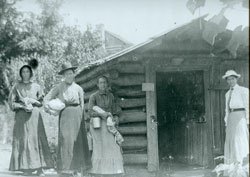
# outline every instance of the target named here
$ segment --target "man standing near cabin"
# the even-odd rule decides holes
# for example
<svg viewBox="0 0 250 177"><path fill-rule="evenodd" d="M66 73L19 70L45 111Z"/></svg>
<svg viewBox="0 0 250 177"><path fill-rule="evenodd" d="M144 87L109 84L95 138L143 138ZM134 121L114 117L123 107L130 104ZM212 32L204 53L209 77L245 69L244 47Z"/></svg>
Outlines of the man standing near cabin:
<svg viewBox="0 0 250 177"><path fill-rule="evenodd" d="M117 116L119 112L115 103L113 94L108 91L108 78L104 76L100 76L97 81L98 91L90 96L89 105L89 109L88 109L91 119L90 132L92 136L93 141L93 145L92 164L93 168L91 169L90 174L94 176L122 176L124 172L123 163L123 159L122 155L121 148L116 142L115 137L112 133L108 131L106 119L110 116ZM96 117L100 117L100 127L94 127L93 121ZM93 110L93 106L97 106L104 110L104 113L100 113Z"/></svg>
<svg viewBox="0 0 250 177"><path fill-rule="evenodd" d="M248 128L249 124L249 89L238 85L237 82L241 75L232 70L228 70L223 77L227 82L230 87L229 91L225 94L226 100L225 118L226 130L226 136L224 154L225 159L224 163L228 165L232 165L244 164L243 160L247 158L247 162L249 160L247 156L249 153L249 132ZM228 175L228 171L224 171L224 175Z"/></svg>

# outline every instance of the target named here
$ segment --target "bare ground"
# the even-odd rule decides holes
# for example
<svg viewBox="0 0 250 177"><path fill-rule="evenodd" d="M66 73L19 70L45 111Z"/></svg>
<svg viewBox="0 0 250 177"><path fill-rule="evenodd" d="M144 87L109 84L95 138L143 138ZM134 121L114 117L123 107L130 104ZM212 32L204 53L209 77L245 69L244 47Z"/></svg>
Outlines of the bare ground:
<svg viewBox="0 0 250 177"><path fill-rule="evenodd" d="M189 166L181 164L171 164L171 167L167 162L163 162L159 171L154 173L151 173L147 172L146 166L125 166L125 173L126 173L125 177L214 177L215 175L216 174L212 174L210 169L204 169L202 168ZM9 145L4 145L0 144L0 177L11 177L20 176L20 173L16 172L16 173L8 171L8 167L10 158L11 150L11 146ZM51 170L45 171L46 176L51 177L56 177L58 176L54 170L53 169Z"/></svg>
<svg viewBox="0 0 250 177"><path fill-rule="evenodd" d="M125 166L125 177L213 177L217 175L212 174L210 169L206 169L198 167L184 165L175 163L176 164L171 164L165 161L161 163L159 171L154 173L149 173L146 168L146 166ZM20 173L15 173L8 171L9 162L11 153L11 147L10 143L11 141L14 117L13 113L9 113L4 116L0 116L0 122L7 122L8 126L7 125L6 137L6 141L3 141L3 126L0 124L0 163L0 177L11 177L20 176ZM57 143L58 121L58 117L51 116L43 112L43 118L45 126L46 132L50 147L56 147ZM58 176L54 170L49 170L44 172L47 174L45 175L50 177L54 177ZM1 142L8 143L3 145Z"/></svg>

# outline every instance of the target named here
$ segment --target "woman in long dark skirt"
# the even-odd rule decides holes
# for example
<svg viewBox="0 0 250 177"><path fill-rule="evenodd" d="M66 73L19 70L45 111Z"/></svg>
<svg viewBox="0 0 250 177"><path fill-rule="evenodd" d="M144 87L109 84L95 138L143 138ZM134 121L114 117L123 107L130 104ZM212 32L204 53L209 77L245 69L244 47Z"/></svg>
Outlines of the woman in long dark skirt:
<svg viewBox="0 0 250 177"><path fill-rule="evenodd" d="M60 112L59 119L59 132L58 145L57 168L58 172L62 175L73 176L82 171L85 172L91 167L91 163L90 154L88 146L87 135L85 128L84 114L84 106L83 89L79 85L74 82L74 72L77 67L72 67L71 63L66 63L62 66L62 70L58 73L64 75L64 81L52 89L45 98L45 109L49 109L48 102L53 99L57 98L61 100L65 104L65 108Z"/></svg>
<svg viewBox="0 0 250 177"><path fill-rule="evenodd" d="M43 92L40 86L36 83L31 81L31 78L33 74L31 66L25 65L20 69L19 73L22 80L15 85L14 86L9 96L9 101L11 109L15 112L15 121L13 133L13 138L12 151L9 169L11 171L22 171L24 176L32 175L32 171L37 171L37 175L44 176L42 168L53 168L53 163L49 149L48 143L39 107L42 106L42 102Z"/></svg>

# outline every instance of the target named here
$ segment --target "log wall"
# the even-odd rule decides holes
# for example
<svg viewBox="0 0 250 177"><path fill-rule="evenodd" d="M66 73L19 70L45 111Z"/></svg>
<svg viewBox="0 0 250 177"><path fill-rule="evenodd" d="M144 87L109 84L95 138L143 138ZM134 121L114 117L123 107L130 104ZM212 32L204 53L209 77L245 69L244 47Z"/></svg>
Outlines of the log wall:
<svg viewBox="0 0 250 177"><path fill-rule="evenodd" d="M89 99L91 94L95 93L97 89L96 83L99 76L104 75L109 78L110 86L111 91L115 97L117 103L122 110L119 121L119 130L124 137L125 141L122 145L124 156L124 160L125 164L147 164L147 134L145 106L146 106L146 93L142 91L142 83L145 82L145 71L144 67L141 63L137 62L120 62L119 64L115 64L108 67L104 66L100 66L81 75L76 78L76 82L81 85L84 90L84 94L85 108L87 108Z"/></svg>
<svg viewBox="0 0 250 177"><path fill-rule="evenodd" d="M84 74L77 77L76 80L82 87L85 93L85 108L87 107L90 95L97 91L96 83L99 76L104 75L110 79L111 91L114 95L118 104L122 110L120 117L120 122L119 129L125 140L124 144L122 145L124 153L124 160L125 164L139 164L148 162L148 147L146 119L147 119L146 110L146 93L142 91L142 85L145 81L145 69L143 64L137 61L136 62L128 61L112 65L103 65L90 70L91 71L84 71ZM225 101L225 94L228 89L226 82L221 78L228 69L233 69L242 75L239 81L240 85L248 87L249 80L248 67L245 60L233 60L204 58L201 60L197 59L187 59L190 61L185 60L180 67L174 67L170 60L166 60L162 63L159 63L155 60L157 71L165 72L166 70L171 71L179 71L183 66L199 70L203 66L206 61L208 65L212 64L209 70L209 94L205 99L210 101L210 110L207 119L213 125L201 124L189 125L190 129L183 127L184 131L180 134L176 134L176 139L182 141L183 145L176 147L176 151L183 157L187 158L182 160L189 164L199 164L205 166L207 165L207 160L201 158L205 156L210 156L210 154L205 154L210 146L209 144L212 144L213 150L213 157L223 155L225 135L224 117ZM207 136L212 137L212 142L209 141ZM209 135L207 129L212 129Z"/></svg>

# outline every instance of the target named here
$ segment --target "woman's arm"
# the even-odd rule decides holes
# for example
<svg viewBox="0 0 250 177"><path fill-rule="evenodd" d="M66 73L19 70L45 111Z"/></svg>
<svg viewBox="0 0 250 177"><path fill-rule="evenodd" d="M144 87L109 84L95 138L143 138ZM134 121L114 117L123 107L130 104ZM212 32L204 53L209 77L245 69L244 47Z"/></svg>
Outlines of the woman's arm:
<svg viewBox="0 0 250 177"><path fill-rule="evenodd" d="M59 94L59 90L58 86L55 86L55 87L51 89L47 95L45 96L43 100L44 104L44 108L46 112L49 110L48 102L53 99L57 97L56 96Z"/></svg>
<svg viewBox="0 0 250 177"><path fill-rule="evenodd" d="M44 97L44 102L46 103L55 98L56 98L56 97L59 93L59 86L56 86L50 90L48 94Z"/></svg>
<svg viewBox="0 0 250 177"><path fill-rule="evenodd" d="M43 88L39 85L39 86L37 94L37 100L41 102L43 101L44 97L44 93Z"/></svg>
<svg viewBox="0 0 250 177"><path fill-rule="evenodd" d="M248 125L249 123L249 89L248 88L244 88L241 94L245 110L246 115L246 119Z"/></svg>
<svg viewBox="0 0 250 177"><path fill-rule="evenodd" d="M12 88L8 98L8 102L11 109L13 111L20 108L24 108L24 105L20 103L17 102L17 94L18 96L17 91L17 84L15 84Z"/></svg>
<svg viewBox="0 0 250 177"><path fill-rule="evenodd" d="M78 94L79 92L80 105L83 111L84 111L84 92L82 88L80 87L79 86L79 90Z"/></svg>
<svg viewBox="0 0 250 177"><path fill-rule="evenodd" d="M28 99L29 103L33 104L31 105L40 106L38 107L42 106L42 103L44 95L43 90L41 86L37 84L37 89L32 90L34 91L36 95L36 99L32 98L30 98Z"/></svg>
<svg viewBox="0 0 250 177"><path fill-rule="evenodd" d="M111 108L112 113L111 111L112 115L117 116L119 116L121 112L121 109L117 103L114 96L112 94L112 110Z"/></svg>
<svg viewBox="0 0 250 177"><path fill-rule="evenodd" d="M93 107L96 106L96 100L95 95L91 95L89 100L88 109L88 110L90 117L100 117L104 119L108 117L108 113L104 112L106 113L99 113L93 110Z"/></svg>
<svg viewBox="0 0 250 177"><path fill-rule="evenodd" d="M227 102L228 102L228 95L227 97L228 91L225 95L225 115L224 119L225 123L225 126L227 126L227 121L229 113L229 110Z"/></svg>

